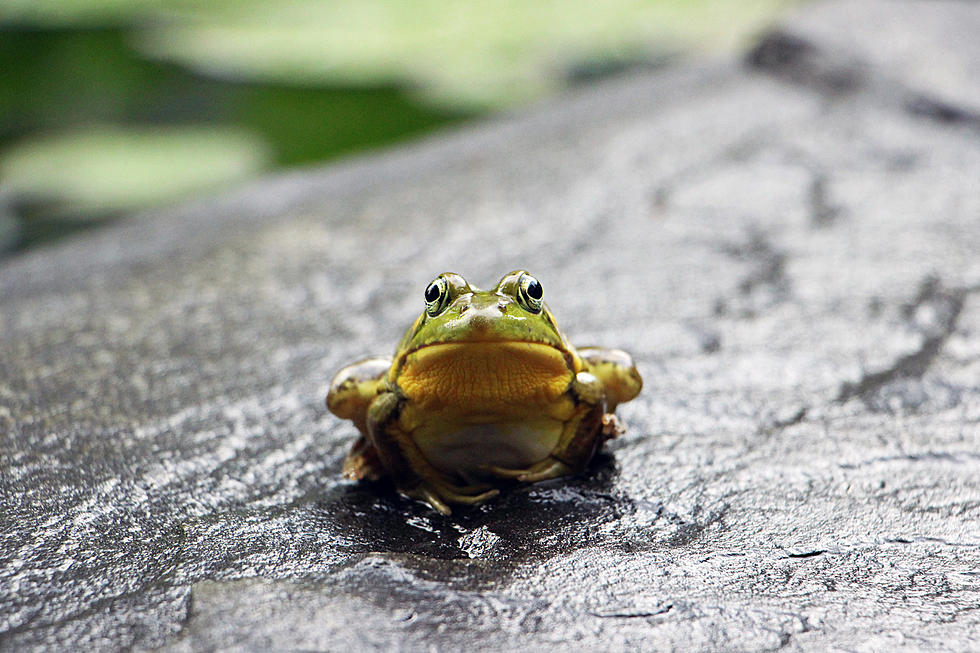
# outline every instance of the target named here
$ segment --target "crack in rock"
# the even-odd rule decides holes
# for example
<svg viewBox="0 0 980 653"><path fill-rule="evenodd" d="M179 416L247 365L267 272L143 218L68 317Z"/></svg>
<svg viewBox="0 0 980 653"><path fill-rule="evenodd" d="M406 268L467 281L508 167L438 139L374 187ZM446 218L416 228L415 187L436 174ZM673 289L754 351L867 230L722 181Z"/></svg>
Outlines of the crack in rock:
<svg viewBox="0 0 980 653"><path fill-rule="evenodd" d="M723 520L730 508L729 504L724 504L717 509L710 511L705 520L701 521L697 520L701 511L699 505L692 512L693 521L682 523L668 539L667 543L671 546L677 547L684 546L693 542L699 538L707 529L716 524L720 524L724 527Z"/></svg>
<svg viewBox="0 0 980 653"><path fill-rule="evenodd" d="M882 456L878 456L873 458L853 463L839 463L840 469L858 469L866 466L896 462L932 462L941 461L957 463L980 461L980 454L965 452L950 453L944 452L925 451L920 453Z"/></svg>
<svg viewBox="0 0 980 653"><path fill-rule="evenodd" d="M667 604L655 610L647 610L639 609L633 610L628 608L609 611L590 611L589 614L598 618L616 618L620 619L649 618L667 614L674 608L673 604Z"/></svg>
<svg viewBox="0 0 980 653"><path fill-rule="evenodd" d="M785 30L776 30L765 37L747 55L745 61L751 67L768 72L778 77L811 86L833 95L842 95L855 91L862 85L864 76L857 61L847 60L836 60L832 57L828 57L815 45L807 39Z"/></svg>
<svg viewBox="0 0 980 653"><path fill-rule="evenodd" d="M857 382L845 382L840 389L836 401L842 403L856 397L868 401L880 389L892 382L901 379L920 379L928 370L956 328L956 324L964 304L967 291L963 289L944 290L939 279L928 276L922 283L916 296L911 302L902 307L903 316L913 328L922 334L922 342L918 349L897 359L892 365L875 372L865 372Z"/></svg>
<svg viewBox="0 0 980 653"><path fill-rule="evenodd" d="M785 558L803 559L815 557L820 556L828 551L821 549L816 550L803 552L788 552Z"/></svg>
<svg viewBox="0 0 980 653"><path fill-rule="evenodd" d="M743 317L751 318L759 314L762 310L783 302L790 295L790 283L785 271L787 257L785 252L775 247L767 237L760 231L754 229L749 232L746 243L722 245L722 251L736 260L744 261L751 264L749 271L738 282L736 286L738 297L733 300L736 305L735 313ZM719 298L715 301L714 310L715 315L722 315L730 310L729 303L723 298Z"/></svg>
<svg viewBox="0 0 980 653"><path fill-rule="evenodd" d="M845 49L835 49L826 45L822 47L806 37L793 32L792 28L785 27L772 32L760 41L744 58L747 65L793 83L812 88L833 98L866 90L881 95L911 115L922 117L947 125L963 125L973 129L980 129L980 114L975 109L954 104L942 98L919 91L900 80L890 78L887 71L873 70L873 64L852 54L848 56Z"/></svg>
<svg viewBox="0 0 980 653"><path fill-rule="evenodd" d="M911 114L928 118L944 124L955 125L965 125L975 129L980 129L980 114L952 104L936 98L932 98L921 94L915 94L905 102L905 109Z"/></svg>
<svg viewBox="0 0 980 653"><path fill-rule="evenodd" d="M806 418L811 407L804 405L799 405L794 408L792 406L772 417L761 427L760 432L768 432L779 431L801 423Z"/></svg>
<svg viewBox="0 0 980 653"><path fill-rule="evenodd" d="M811 223L816 227L826 227L836 222L843 212L843 208L830 201L827 185L827 175L820 173L815 173L811 181L808 193L808 200Z"/></svg>

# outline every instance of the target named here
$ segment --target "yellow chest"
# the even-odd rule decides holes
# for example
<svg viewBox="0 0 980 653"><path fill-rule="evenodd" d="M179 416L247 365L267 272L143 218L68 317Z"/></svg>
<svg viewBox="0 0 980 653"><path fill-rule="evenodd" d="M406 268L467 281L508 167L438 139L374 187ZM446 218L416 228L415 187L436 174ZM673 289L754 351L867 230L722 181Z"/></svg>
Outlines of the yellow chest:
<svg viewBox="0 0 980 653"><path fill-rule="evenodd" d="M398 380L398 385L406 400L398 421L398 428L413 440L427 460L442 471L471 479L480 477L480 468L487 465L514 468L527 467L546 458L558 445L565 425L573 416L575 406L567 391L573 375L563 355L554 348L532 343L440 344L409 354Z"/></svg>
<svg viewBox="0 0 980 653"><path fill-rule="evenodd" d="M448 408L464 415L470 413L521 414L529 408L545 407L554 402L566 392L574 375L562 353L553 347L535 343L511 342L490 342L486 343L449 343L426 347L408 355L399 373L397 384L405 398L423 411L437 412Z"/></svg>

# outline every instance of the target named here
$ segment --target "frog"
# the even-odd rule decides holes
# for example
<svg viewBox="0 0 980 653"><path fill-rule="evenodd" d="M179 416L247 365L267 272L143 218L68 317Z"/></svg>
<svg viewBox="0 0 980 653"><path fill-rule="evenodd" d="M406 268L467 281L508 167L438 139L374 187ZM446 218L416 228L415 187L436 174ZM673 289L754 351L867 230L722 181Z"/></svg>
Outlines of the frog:
<svg viewBox="0 0 980 653"><path fill-rule="evenodd" d="M353 481L391 479L400 494L423 502L444 515L451 515L451 505L477 505L495 498L502 489L581 473L606 442L625 431L614 415L616 407L637 397L643 382L631 356L623 350L599 347L574 347L561 330L544 300L542 283L523 269L505 274L492 290L480 290L455 273L441 273L423 289L424 310L402 337L392 357L372 357L344 367L333 377L326 398L327 409L339 418L350 420L360 433L343 462L342 474Z"/></svg>

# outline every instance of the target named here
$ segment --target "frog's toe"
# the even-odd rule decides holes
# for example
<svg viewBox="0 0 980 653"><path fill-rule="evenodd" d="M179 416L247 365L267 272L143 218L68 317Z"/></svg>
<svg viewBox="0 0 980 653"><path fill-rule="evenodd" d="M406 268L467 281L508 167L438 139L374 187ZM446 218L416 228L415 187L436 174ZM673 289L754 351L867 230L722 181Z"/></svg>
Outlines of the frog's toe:
<svg viewBox="0 0 980 653"><path fill-rule="evenodd" d="M431 487L444 499L453 503L468 504L475 504L485 501L498 495L500 491L487 484L468 485L464 486L460 485L456 485L446 481L440 480L434 481L430 480Z"/></svg>
<svg viewBox="0 0 980 653"><path fill-rule="evenodd" d="M517 481L532 483L568 475L574 471L568 464L559 460L553 458L549 458L533 467L517 477Z"/></svg>
<svg viewBox="0 0 980 653"><path fill-rule="evenodd" d="M422 484L408 491L403 490L402 493L409 497L423 501L435 510L446 516L451 515L451 510L436 491L425 484Z"/></svg>
<svg viewBox="0 0 980 653"><path fill-rule="evenodd" d="M624 433L625 429L613 413L605 413L602 418L601 427L601 431L602 437L609 439L613 439L618 437Z"/></svg>
<svg viewBox="0 0 980 653"><path fill-rule="evenodd" d="M513 479L518 481L531 483L567 475L575 471L567 464L554 458L549 457L529 467L521 469L512 469L493 466L485 466L482 470L502 478Z"/></svg>
<svg viewBox="0 0 980 653"><path fill-rule="evenodd" d="M481 503L500 495L500 490L493 488L478 494L461 494L453 493L449 496L445 497L456 503L473 505Z"/></svg>
<svg viewBox="0 0 980 653"><path fill-rule="evenodd" d="M499 490L486 485L472 486L457 486L440 482L425 482L408 491L402 491L409 497L421 500L429 504L432 508L445 515L450 515L451 513L448 503L475 505L486 501L495 497L499 494Z"/></svg>
<svg viewBox="0 0 980 653"><path fill-rule="evenodd" d="M342 472L345 477L355 481L364 479L375 481L385 475L385 470L375 449L362 434L354 444L343 463Z"/></svg>
<svg viewBox="0 0 980 653"><path fill-rule="evenodd" d="M508 479L518 479L530 471L528 468L520 469L515 469L507 468L491 465L481 465L480 470L485 473L490 474L498 477Z"/></svg>

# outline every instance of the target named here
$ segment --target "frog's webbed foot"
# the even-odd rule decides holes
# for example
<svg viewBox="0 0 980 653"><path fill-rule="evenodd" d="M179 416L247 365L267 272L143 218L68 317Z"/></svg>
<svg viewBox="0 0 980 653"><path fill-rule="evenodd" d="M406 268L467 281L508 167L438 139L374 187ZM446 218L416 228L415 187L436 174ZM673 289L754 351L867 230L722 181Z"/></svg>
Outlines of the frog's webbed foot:
<svg viewBox="0 0 980 653"><path fill-rule="evenodd" d="M343 476L354 481L365 479L375 481L385 476L386 472L377 451L362 434L355 442L344 461L342 469Z"/></svg>
<svg viewBox="0 0 980 653"><path fill-rule="evenodd" d="M482 469L486 472L502 478L512 479L522 482L532 483L573 474L576 470L566 463L550 455L543 460L527 468L519 469L512 469L494 466L487 466Z"/></svg>
<svg viewBox="0 0 980 653"><path fill-rule="evenodd" d="M451 510L447 504L450 503L476 505L499 495L499 490L484 484L464 486L456 485L440 479L431 479L420 482L415 488L399 490L407 496L424 501L437 511L445 515L451 515Z"/></svg>

